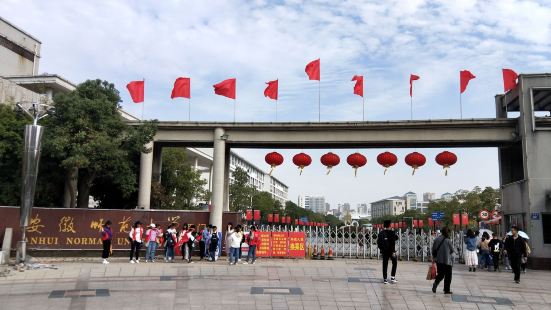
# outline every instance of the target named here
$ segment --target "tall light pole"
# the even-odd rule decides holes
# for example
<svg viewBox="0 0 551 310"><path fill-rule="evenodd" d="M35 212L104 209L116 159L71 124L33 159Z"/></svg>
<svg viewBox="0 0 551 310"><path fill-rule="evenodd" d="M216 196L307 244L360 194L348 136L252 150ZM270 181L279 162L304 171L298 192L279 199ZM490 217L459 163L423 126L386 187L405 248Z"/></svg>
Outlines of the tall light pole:
<svg viewBox="0 0 551 310"><path fill-rule="evenodd" d="M38 125L38 121L47 116L55 113L55 108L45 102L43 98L42 103L36 102L20 102L16 104L17 108L32 118L33 122L32 125L25 125L22 171L21 200L20 215L21 240L17 244L16 263L26 262L27 258L26 251L26 231L34 202L34 198L41 148L41 141L43 133L43 127Z"/></svg>

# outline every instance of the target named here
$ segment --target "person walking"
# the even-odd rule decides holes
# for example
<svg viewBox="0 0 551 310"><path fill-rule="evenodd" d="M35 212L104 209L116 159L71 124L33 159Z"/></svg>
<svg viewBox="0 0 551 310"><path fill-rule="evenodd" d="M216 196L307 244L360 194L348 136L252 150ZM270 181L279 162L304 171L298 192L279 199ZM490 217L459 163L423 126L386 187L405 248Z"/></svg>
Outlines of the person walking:
<svg viewBox="0 0 551 310"><path fill-rule="evenodd" d="M109 264L109 263L108 259L111 251L111 244L113 236L111 229L111 224L112 224L110 220L107 220L104 224L102 230L101 237L103 249L102 252L102 263L105 264Z"/></svg>
<svg viewBox="0 0 551 310"><path fill-rule="evenodd" d="M379 233L377 239L377 244L380 251L383 256L383 264L382 268L384 284L388 284L387 272L388 268L388 264L389 258L392 262L392 265L390 283L397 283L396 277L397 262L397 258L395 246L398 237L394 231L390 229L391 220L384 220L384 230Z"/></svg>
<svg viewBox="0 0 551 310"><path fill-rule="evenodd" d="M130 232L129 233L129 241L131 242L130 259L130 263L139 263L139 252L143 243L144 231L142 223L140 221L136 221L138 222L135 222Z"/></svg>
<svg viewBox="0 0 551 310"><path fill-rule="evenodd" d="M210 257L212 262L215 262L218 258L219 253L220 249L221 233L217 231L217 226L213 226L212 229L212 233L210 237L209 246L209 251Z"/></svg>
<svg viewBox="0 0 551 310"><path fill-rule="evenodd" d="M504 269L508 271L512 270L510 263L509 258L505 250L505 249L504 245L507 238L506 234L501 240L501 241L503 245L503 250L502 255L503 259Z"/></svg>
<svg viewBox="0 0 551 310"><path fill-rule="evenodd" d="M163 238L165 242L164 245L166 251L165 258L165 262L173 263L174 261L174 256L175 252L174 249L176 245L177 241L177 237L176 224L172 223L168 227L164 234Z"/></svg>
<svg viewBox="0 0 551 310"><path fill-rule="evenodd" d="M159 241L160 233L155 224L151 223L150 227L146 232L146 255L145 259L146 263L149 262L154 262L155 260L156 251L159 244Z"/></svg>
<svg viewBox="0 0 551 310"><path fill-rule="evenodd" d="M449 238L449 227L444 227L441 232L441 235L435 239L433 244L432 251L432 259L437 265L437 275L432 287L432 292L435 293L438 286L441 281L444 280L444 294L452 294L451 287L453 260L453 256L455 253L452 242Z"/></svg>
<svg viewBox="0 0 551 310"><path fill-rule="evenodd" d="M511 236L508 236L505 242L505 246L504 254L508 255L511 266L513 270L515 283L520 284L520 279L521 263L522 257L526 255L526 243L524 239L518 235L518 226L511 226Z"/></svg>
<svg viewBox="0 0 551 310"><path fill-rule="evenodd" d="M477 243L477 239L475 234L472 229L468 229L467 232L465 240L466 247L465 256L465 263L469 268L469 272L476 272L476 271L478 264Z"/></svg>
<svg viewBox="0 0 551 310"><path fill-rule="evenodd" d="M256 258L256 252L257 246L261 243L257 234L256 228L253 224L250 228L250 232L248 236L248 240L247 242L249 246L247 257L244 263L242 264L247 264L251 261L251 264L255 264Z"/></svg>
<svg viewBox="0 0 551 310"><path fill-rule="evenodd" d="M501 269L499 269L499 262L500 258L503 248L503 244L498 235L497 234L493 234L492 239L489 243L489 247L492 257L494 272L496 272Z"/></svg>
<svg viewBox="0 0 551 310"><path fill-rule="evenodd" d="M239 252L240 247L242 239L241 231L239 226L236 226L234 232L229 236L230 246L230 253L229 264L232 265L236 265L238 260Z"/></svg>

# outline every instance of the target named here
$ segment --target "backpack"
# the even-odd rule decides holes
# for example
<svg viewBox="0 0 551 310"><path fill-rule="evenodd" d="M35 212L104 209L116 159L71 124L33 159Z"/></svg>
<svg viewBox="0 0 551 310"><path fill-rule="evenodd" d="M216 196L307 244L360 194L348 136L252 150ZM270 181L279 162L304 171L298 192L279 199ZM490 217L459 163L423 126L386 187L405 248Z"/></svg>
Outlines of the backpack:
<svg viewBox="0 0 551 310"><path fill-rule="evenodd" d="M166 246L174 246L175 242L174 243L174 239L171 232L166 231L164 234L164 238L166 241Z"/></svg>
<svg viewBox="0 0 551 310"><path fill-rule="evenodd" d="M378 235L377 240L377 245L379 249L381 252L385 252L388 248L388 239L386 235L386 233L383 229Z"/></svg>
<svg viewBox="0 0 551 310"><path fill-rule="evenodd" d="M217 233L213 233L211 238L210 241L210 248L213 250L215 250L218 245L219 240L218 235Z"/></svg>

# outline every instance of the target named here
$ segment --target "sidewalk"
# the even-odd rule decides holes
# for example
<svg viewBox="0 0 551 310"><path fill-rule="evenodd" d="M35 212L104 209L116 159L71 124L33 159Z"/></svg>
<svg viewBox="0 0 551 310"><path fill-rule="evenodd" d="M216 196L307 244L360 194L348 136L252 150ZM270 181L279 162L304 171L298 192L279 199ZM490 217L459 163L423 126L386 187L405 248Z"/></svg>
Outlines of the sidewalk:
<svg viewBox="0 0 551 310"><path fill-rule="evenodd" d="M383 285L379 260L340 260L322 261L279 259L261 259L254 265L228 266L224 259L215 263L197 261L193 264L179 263L168 264L163 262L131 264L124 258L116 258L108 265L103 265L97 260L88 260L77 262L52 262L59 269L43 269L13 272L7 277L0 277L0 309L161 309L200 309L204 310L233 308L240 309L441 309L551 309L551 272L530 270L521 276L521 285L514 284L511 272L479 272L471 273L462 265L455 265L452 284L453 296L442 294L443 282L437 294L431 293L431 282L425 279L428 263L399 262L397 277L400 283Z"/></svg>

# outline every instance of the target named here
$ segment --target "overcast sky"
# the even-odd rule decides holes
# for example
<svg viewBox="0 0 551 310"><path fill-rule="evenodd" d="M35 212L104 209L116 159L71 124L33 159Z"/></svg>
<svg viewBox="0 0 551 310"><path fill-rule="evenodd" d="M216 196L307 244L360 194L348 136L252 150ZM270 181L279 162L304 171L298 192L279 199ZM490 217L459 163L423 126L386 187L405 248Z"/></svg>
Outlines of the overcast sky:
<svg viewBox="0 0 551 310"><path fill-rule="evenodd" d="M510 0L488 1L425 1L419 0L397 1L167 1L85 1L75 0L31 1L1 0L0 7L1 16L43 41L40 72L56 73L76 83L93 78L105 79L114 83L121 92L124 109L139 116L142 107L131 102L125 88L127 81L146 78L145 117L163 120L188 120L188 102L182 99L170 100L170 93L174 79L181 76L191 77L192 92L191 118L200 121L233 121L233 101L213 94L212 85L226 78L237 77L237 121L275 121L275 103L263 97L264 82L278 78L280 87L279 121L317 121L317 82L308 80L304 72L305 65L313 59L321 58L321 118L325 121L361 121L361 98L352 94L353 82L349 81L355 73L365 75L366 119L371 120L392 120L409 119L408 79L411 72L421 76L414 89L414 119L459 118L458 78L460 69L468 69L475 75L463 97L463 114L465 118L486 118L495 116L494 94L502 92L501 68L511 68L520 73L551 72L551 1L526 1ZM315 162L300 177L290 158L302 150L281 151L286 161L274 174L290 187L289 199L295 201L300 193L325 195L331 204L369 202L409 191L443 193L476 186L498 186L497 149L456 149L459 160L446 178L433 158L441 149L418 150L428 156L427 164L414 177L403 161L404 155L413 150L395 150L401 161L385 177L375 159L380 150L358 150L368 156L368 163L355 179L344 158L355 150L331 150L341 156L341 164L328 177L318 158L328 150L308 150ZM241 154L265 169L264 154L270 151L237 150Z"/></svg>

